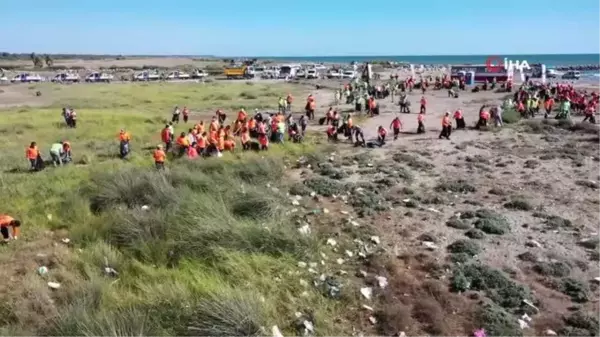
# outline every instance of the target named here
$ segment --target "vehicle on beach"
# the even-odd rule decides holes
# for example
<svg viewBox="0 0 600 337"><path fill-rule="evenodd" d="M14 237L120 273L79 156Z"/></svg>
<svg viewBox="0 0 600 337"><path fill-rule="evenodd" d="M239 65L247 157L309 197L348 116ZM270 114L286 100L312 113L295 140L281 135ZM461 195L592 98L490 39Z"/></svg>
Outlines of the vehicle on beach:
<svg viewBox="0 0 600 337"><path fill-rule="evenodd" d="M144 71L143 72L136 74L133 79L135 81L156 81L161 79L160 74L157 73L159 72Z"/></svg>
<svg viewBox="0 0 600 337"><path fill-rule="evenodd" d="M267 66L261 75L261 78L266 79L275 79L279 77L279 68L275 67L268 67Z"/></svg>
<svg viewBox="0 0 600 337"><path fill-rule="evenodd" d="M279 69L279 73L278 78L282 79L283 78L292 78L296 77L297 72L301 69L301 66L296 64L290 64L288 65L282 65Z"/></svg>
<svg viewBox="0 0 600 337"><path fill-rule="evenodd" d="M7 77L3 75L1 76L0 77L0 83L7 82L9 81Z"/></svg>
<svg viewBox="0 0 600 337"><path fill-rule="evenodd" d="M76 83L80 82L80 77L78 74L74 73L60 73L56 75L52 78L51 82L58 83Z"/></svg>
<svg viewBox="0 0 600 337"><path fill-rule="evenodd" d="M298 78L305 78L307 77L307 73L306 70L302 69L300 69L296 72L295 77Z"/></svg>
<svg viewBox="0 0 600 337"><path fill-rule="evenodd" d="M192 79L203 79L207 77L208 77L208 75L204 70L198 69L192 73L191 76Z"/></svg>
<svg viewBox="0 0 600 337"><path fill-rule="evenodd" d="M341 79L342 77L342 72L336 69L330 69L327 74L326 77L329 79Z"/></svg>
<svg viewBox="0 0 600 337"><path fill-rule="evenodd" d="M357 72L352 70L345 70L347 71L343 71L342 76L343 79L352 79L356 78L357 74Z"/></svg>
<svg viewBox="0 0 600 337"><path fill-rule="evenodd" d="M240 65L238 66L234 66L228 67L224 69L224 75L225 75L227 79L235 79L252 78L253 74L252 76L248 71L248 67L244 65Z"/></svg>
<svg viewBox="0 0 600 337"><path fill-rule="evenodd" d="M308 69L306 72L306 78L309 79L317 79L319 78L319 74L317 70L318 69Z"/></svg>
<svg viewBox="0 0 600 337"><path fill-rule="evenodd" d="M563 74L555 69L547 69L546 72L546 77L549 78L557 78Z"/></svg>
<svg viewBox="0 0 600 337"><path fill-rule="evenodd" d="M491 84L495 79L497 83L509 81L507 80L513 77L513 72L500 67L499 67L493 71L488 71L488 66L484 64L478 65L470 65L452 65L450 71L452 79L461 79L469 82L470 77L472 72L474 75L474 83L483 83L487 80Z"/></svg>
<svg viewBox="0 0 600 337"><path fill-rule="evenodd" d="M184 72L180 71L174 71L170 73L166 76L167 81L168 80L185 80L190 79L190 75Z"/></svg>
<svg viewBox="0 0 600 337"><path fill-rule="evenodd" d="M43 81L42 77L37 74L21 73L22 74L15 75L11 80L12 83L36 83L41 82Z"/></svg>
<svg viewBox="0 0 600 337"><path fill-rule="evenodd" d="M110 83L114 78L114 76L110 74L97 72L93 72L86 76L85 81L85 82L92 83L97 83L101 82L106 83Z"/></svg>
<svg viewBox="0 0 600 337"><path fill-rule="evenodd" d="M561 77L564 79L572 79L579 80L581 77L581 72L579 71L568 71Z"/></svg>

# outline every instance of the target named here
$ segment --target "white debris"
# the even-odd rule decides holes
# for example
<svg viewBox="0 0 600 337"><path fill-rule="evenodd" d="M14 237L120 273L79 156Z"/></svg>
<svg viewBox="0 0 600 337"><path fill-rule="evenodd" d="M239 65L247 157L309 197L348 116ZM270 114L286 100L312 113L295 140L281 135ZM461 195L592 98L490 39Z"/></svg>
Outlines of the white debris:
<svg viewBox="0 0 600 337"><path fill-rule="evenodd" d="M147 205L143 205L141 208L141 210L142 210L146 211L150 209L151 208Z"/></svg>
<svg viewBox="0 0 600 337"><path fill-rule="evenodd" d="M342 210L342 211L339 212L344 215L348 215L350 213L347 211Z"/></svg>
<svg viewBox="0 0 600 337"><path fill-rule="evenodd" d="M295 317L298 318L302 317L304 315L300 312L295 312Z"/></svg>
<svg viewBox="0 0 600 337"><path fill-rule="evenodd" d="M368 273L367 272L363 270L359 270L358 275L360 277L367 277Z"/></svg>
<svg viewBox="0 0 600 337"><path fill-rule="evenodd" d="M59 289L61 286L61 284L56 282L49 282L47 283L48 287L49 287L53 289Z"/></svg>
<svg viewBox="0 0 600 337"><path fill-rule="evenodd" d="M323 282L326 280L326 276L325 274L321 274L319 277L319 279L322 283Z"/></svg>
<svg viewBox="0 0 600 337"><path fill-rule="evenodd" d="M373 325L377 323L377 321L375 317L371 316L369 316L369 320Z"/></svg>
<svg viewBox="0 0 600 337"><path fill-rule="evenodd" d="M360 293L367 299L371 299L372 295L372 288L370 287L364 287L360 289Z"/></svg>
<svg viewBox="0 0 600 337"><path fill-rule="evenodd" d="M527 241L526 245L532 247L542 248L542 245L538 242L535 240L531 240Z"/></svg>
<svg viewBox="0 0 600 337"><path fill-rule="evenodd" d="M435 213L442 213L438 210L433 208L429 208L426 210L428 210Z"/></svg>
<svg viewBox="0 0 600 337"><path fill-rule="evenodd" d="M377 236L371 236L370 240L374 243L376 244L380 244L380 238Z"/></svg>
<svg viewBox="0 0 600 337"><path fill-rule="evenodd" d="M336 261L339 265L343 264L345 261L344 259L340 258L339 257Z"/></svg>
<svg viewBox="0 0 600 337"><path fill-rule="evenodd" d="M422 244L424 246L428 249L430 250L434 250L438 249L438 247L434 242L428 241L423 241Z"/></svg>
<svg viewBox="0 0 600 337"><path fill-rule="evenodd" d="M351 225L355 227L359 227L361 225L356 221L351 221L351 223L350 221Z"/></svg>
<svg viewBox="0 0 600 337"><path fill-rule="evenodd" d="M362 307L363 308L369 311L373 312L375 310L371 307L363 304Z"/></svg>
<svg viewBox="0 0 600 337"><path fill-rule="evenodd" d="M281 332L278 327L279 326L274 325L272 328L272 336L275 337L283 337L283 336Z"/></svg>
<svg viewBox="0 0 600 337"><path fill-rule="evenodd" d="M387 278L382 276L377 276L376 278L378 282L379 287L381 288L385 288L388 284Z"/></svg>
<svg viewBox="0 0 600 337"><path fill-rule="evenodd" d="M518 322L521 329L525 329L529 327L528 323L520 319L518 319Z"/></svg>
<svg viewBox="0 0 600 337"><path fill-rule="evenodd" d="M304 319L303 324L305 328L309 333L313 333L314 331L314 327L312 323L313 322L307 321L309 320L305 320Z"/></svg>
<svg viewBox="0 0 600 337"><path fill-rule="evenodd" d="M406 337L406 335L404 331L402 331L398 333L398 337Z"/></svg>
<svg viewBox="0 0 600 337"><path fill-rule="evenodd" d="M349 258L350 256L350 258L354 256L354 253L352 251L346 250L345 249L345 253Z"/></svg>
<svg viewBox="0 0 600 337"><path fill-rule="evenodd" d="M52 214L47 214L47 218L50 222L51 221L53 217Z"/></svg>
<svg viewBox="0 0 600 337"><path fill-rule="evenodd" d="M600 283L600 277L596 277L593 279L595 283Z"/></svg>
<svg viewBox="0 0 600 337"><path fill-rule="evenodd" d="M299 228L298 227L298 231L302 234L307 235L311 233L311 230L308 224L305 224L305 225Z"/></svg>
<svg viewBox="0 0 600 337"><path fill-rule="evenodd" d="M291 203L293 206L299 206L300 204L298 200L294 199L293 199Z"/></svg>
<svg viewBox="0 0 600 337"><path fill-rule="evenodd" d="M316 269L310 268L308 269L309 273L315 274L318 272L315 270Z"/></svg>
<svg viewBox="0 0 600 337"><path fill-rule="evenodd" d="M323 212L324 214L328 214L330 212L327 208L323 208Z"/></svg>
<svg viewBox="0 0 600 337"><path fill-rule="evenodd" d="M299 280L300 285L304 287L308 287L308 282L306 280L302 279Z"/></svg>
<svg viewBox="0 0 600 337"><path fill-rule="evenodd" d="M310 197L315 197L316 196L316 192L312 191L310 194Z"/></svg>
<svg viewBox="0 0 600 337"><path fill-rule="evenodd" d="M547 329L545 332L546 335L549 336L557 336L557 333L554 331L550 329Z"/></svg>
<svg viewBox="0 0 600 337"><path fill-rule="evenodd" d="M367 163L367 167L373 167L374 166L373 163Z"/></svg>
<svg viewBox="0 0 600 337"><path fill-rule="evenodd" d="M299 268L306 268L307 264L306 262L300 261L301 262L297 262L299 263L297 264Z"/></svg>
<svg viewBox="0 0 600 337"><path fill-rule="evenodd" d="M539 309L530 301L526 299L525 300L524 298L523 303L534 309L538 312L539 312Z"/></svg>
<svg viewBox="0 0 600 337"><path fill-rule="evenodd" d="M326 243L328 244L326 245L329 245L333 247L335 247L337 244L336 240L332 238L328 238Z"/></svg>
<svg viewBox="0 0 600 337"><path fill-rule="evenodd" d="M38 274L42 276L46 275L48 272L48 268L45 266L40 266L37 271L38 271Z"/></svg>
<svg viewBox="0 0 600 337"><path fill-rule="evenodd" d="M527 314L523 314L521 318L523 320L527 322L531 322L532 321L531 316L530 318Z"/></svg>
<svg viewBox="0 0 600 337"><path fill-rule="evenodd" d="M310 268L315 268L317 267L317 263L315 262L310 262L309 265Z"/></svg>
<svg viewBox="0 0 600 337"><path fill-rule="evenodd" d="M402 201L406 203L410 201L412 199L403 199Z"/></svg>
<svg viewBox="0 0 600 337"><path fill-rule="evenodd" d="M344 270L340 270L339 273L339 275L345 275L348 273Z"/></svg>
<svg viewBox="0 0 600 337"><path fill-rule="evenodd" d="M70 243L70 239L68 238L64 238L60 241L62 241L62 243L66 244Z"/></svg>

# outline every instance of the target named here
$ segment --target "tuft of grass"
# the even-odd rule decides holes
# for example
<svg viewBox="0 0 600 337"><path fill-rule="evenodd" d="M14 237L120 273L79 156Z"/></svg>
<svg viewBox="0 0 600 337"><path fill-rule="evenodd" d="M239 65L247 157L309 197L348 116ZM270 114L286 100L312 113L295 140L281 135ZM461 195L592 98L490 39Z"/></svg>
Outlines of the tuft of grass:
<svg viewBox="0 0 600 337"><path fill-rule="evenodd" d="M476 191L475 187L464 180L459 179L457 180L445 181L438 184L435 188L436 191L441 192L446 192L448 191L456 193L471 193Z"/></svg>

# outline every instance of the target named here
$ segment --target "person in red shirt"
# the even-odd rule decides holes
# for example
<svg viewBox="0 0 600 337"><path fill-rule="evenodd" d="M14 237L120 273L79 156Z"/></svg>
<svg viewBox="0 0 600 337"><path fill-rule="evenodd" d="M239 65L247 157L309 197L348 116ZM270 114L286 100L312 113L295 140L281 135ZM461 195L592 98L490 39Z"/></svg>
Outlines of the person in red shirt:
<svg viewBox="0 0 600 337"><path fill-rule="evenodd" d="M589 120L590 123L595 124L595 115L594 117L595 109L595 105L593 104L591 104L587 106L585 110L585 117L583 120L583 122L585 122Z"/></svg>
<svg viewBox="0 0 600 337"><path fill-rule="evenodd" d="M417 119L418 123L417 134L425 133L424 120L424 111L421 111L418 115Z"/></svg>
<svg viewBox="0 0 600 337"><path fill-rule="evenodd" d="M393 119L390 125L390 129L392 129L393 130L394 140L397 140L398 136L399 136L400 130L402 127L402 123L398 117L397 117Z"/></svg>
<svg viewBox="0 0 600 337"><path fill-rule="evenodd" d="M544 117L544 118L548 118L552 110L554 103L554 99L551 97L547 97L547 98L544 103L545 112Z"/></svg>
<svg viewBox="0 0 600 337"><path fill-rule="evenodd" d="M336 141L338 140L337 135L337 130L335 126L331 125L329 125L327 129L328 140L331 141Z"/></svg>
<svg viewBox="0 0 600 337"><path fill-rule="evenodd" d="M187 107L185 105L182 111L183 119L184 123L187 123L189 118L189 111Z"/></svg>
<svg viewBox="0 0 600 337"><path fill-rule="evenodd" d="M479 115L479 120L477 124L477 129L481 127L486 127L487 125L487 123L490 117L490 113L486 110L486 106L484 105L480 108Z"/></svg>
<svg viewBox="0 0 600 337"><path fill-rule="evenodd" d="M172 135L170 130L170 126L167 124L161 131L161 139L162 141L165 145L165 151L167 151L167 152L171 149L173 141L173 135Z"/></svg>
<svg viewBox="0 0 600 337"><path fill-rule="evenodd" d="M450 113L446 112L442 120L442 130L439 136L439 139L445 138L449 140L450 139L451 131L451 126Z"/></svg>
<svg viewBox="0 0 600 337"><path fill-rule="evenodd" d="M385 138L387 134L387 133L386 129L382 126L379 126L378 129L378 139L379 145L380 147L384 145L385 143Z"/></svg>
<svg viewBox="0 0 600 337"><path fill-rule="evenodd" d="M456 129L463 129L466 127L466 123L465 123L463 114L461 109L457 109L454 113L454 118L456 122Z"/></svg>
<svg viewBox="0 0 600 337"><path fill-rule="evenodd" d="M427 101L423 95L420 101L420 112L425 113L426 113L426 107Z"/></svg>

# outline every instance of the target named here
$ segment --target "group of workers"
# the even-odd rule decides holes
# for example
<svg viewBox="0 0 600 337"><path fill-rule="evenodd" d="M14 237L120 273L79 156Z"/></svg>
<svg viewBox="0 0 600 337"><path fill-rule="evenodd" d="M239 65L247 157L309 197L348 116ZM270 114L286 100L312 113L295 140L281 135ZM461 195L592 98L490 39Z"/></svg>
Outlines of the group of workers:
<svg viewBox="0 0 600 337"><path fill-rule="evenodd" d="M61 141L55 143L50 146L50 161L54 167L61 166L68 163L72 161L71 144L67 141ZM29 147L26 148L26 157L29 162L31 171L39 171L45 168L46 164L41 154L36 142L35 141L30 143Z"/></svg>

